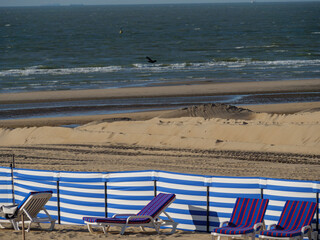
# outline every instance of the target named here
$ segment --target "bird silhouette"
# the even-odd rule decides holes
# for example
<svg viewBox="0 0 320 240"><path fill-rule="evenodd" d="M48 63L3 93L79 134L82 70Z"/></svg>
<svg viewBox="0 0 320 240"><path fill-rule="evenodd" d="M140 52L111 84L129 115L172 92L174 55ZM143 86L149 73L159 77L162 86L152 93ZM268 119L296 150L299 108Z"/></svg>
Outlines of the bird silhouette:
<svg viewBox="0 0 320 240"><path fill-rule="evenodd" d="M146 60L147 59L149 63L154 63L158 61L156 60L152 60L150 57L146 56Z"/></svg>

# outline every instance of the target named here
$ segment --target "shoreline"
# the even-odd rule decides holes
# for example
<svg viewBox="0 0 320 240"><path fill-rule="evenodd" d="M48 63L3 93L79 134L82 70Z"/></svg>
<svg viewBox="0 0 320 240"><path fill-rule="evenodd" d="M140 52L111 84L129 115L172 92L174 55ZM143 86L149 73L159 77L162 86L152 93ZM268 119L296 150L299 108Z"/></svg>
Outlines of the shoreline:
<svg viewBox="0 0 320 240"><path fill-rule="evenodd" d="M171 112L174 110L159 110L157 111L146 111L126 113L105 114L97 115L66 116L64 117L53 117L31 118L20 119L0 120L0 128L17 128L30 127L53 126L76 125L82 125L87 124L91 122L97 122L102 121L106 122L125 121L143 121L158 117ZM244 105L238 106L239 107L248 109L254 112L260 113L281 114L292 114L303 111L320 108L320 102L305 102L301 103L292 103L270 104Z"/></svg>
<svg viewBox="0 0 320 240"><path fill-rule="evenodd" d="M34 122L38 119L46 118L69 117L65 124L69 124L72 118L77 119L75 124L85 123L92 119L103 119L105 114L107 119L115 115L130 115L129 113L164 111L198 105L213 103L220 103L241 106L265 105L269 107L276 104L320 102L320 80L306 80L262 82L215 83L207 84L199 84L172 86L129 88L80 90L64 91L32 92L8 94L0 94L0 122L7 121L16 120L21 122L24 119ZM292 111L280 109L279 112L284 113L292 113ZM90 117L96 115L101 117ZM87 119L86 121L80 119Z"/></svg>
<svg viewBox="0 0 320 240"><path fill-rule="evenodd" d="M304 92L320 92L320 79L309 79L305 80L268 81L250 82L237 82L221 83L199 84L193 84L173 86L134 87L130 88L100 89L78 90L51 91L35 92L9 93L4 93L0 94L0 104L28 103L45 102L71 101L82 100L114 99L127 98L177 97L178 96L184 97L189 96L205 96L228 95L247 94L270 93L281 93Z"/></svg>

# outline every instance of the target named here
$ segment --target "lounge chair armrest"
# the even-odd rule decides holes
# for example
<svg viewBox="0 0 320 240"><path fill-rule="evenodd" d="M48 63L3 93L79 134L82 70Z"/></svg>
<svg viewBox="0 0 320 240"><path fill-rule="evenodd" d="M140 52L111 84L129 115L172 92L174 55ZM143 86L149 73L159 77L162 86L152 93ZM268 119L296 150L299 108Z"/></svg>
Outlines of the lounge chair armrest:
<svg viewBox="0 0 320 240"><path fill-rule="evenodd" d="M264 225L263 224L261 221L260 223L256 223L254 226L254 230L257 231L261 228L262 229Z"/></svg>
<svg viewBox="0 0 320 240"><path fill-rule="evenodd" d="M151 220L154 220L154 218L148 215L136 215L134 216L129 216L127 219L127 223L131 220L136 219L147 218Z"/></svg>
<svg viewBox="0 0 320 240"><path fill-rule="evenodd" d="M128 217L132 216L136 216L136 214L115 214L111 217L113 218L120 217L124 217L124 216Z"/></svg>
<svg viewBox="0 0 320 240"><path fill-rule="evenodd" d="M307 226L303 226L301 230L302 233L304 233L310 230L311 230L311 226L309 225L305 225Z"/></svg>
<svg viewBox="0 0 320 240"><path fill-rule="evenodd" d="M228 224L230 222L228 221L223 221L225 222L221 222L219 227L222 227Z"/></svg>
<svg viewBox="0 0 320 240"><path fill-rule="evenodd" d="M152 219L154 218L149 215L136 215L128 217L131 219L140 218L147 218Z"/></svg>
<svg viewBox="0 0 320 240"><path fill-rule="evenodd" d="M272 230L275 226L276 228L276 224L272 224L268 226L267 230Z"/></svg>

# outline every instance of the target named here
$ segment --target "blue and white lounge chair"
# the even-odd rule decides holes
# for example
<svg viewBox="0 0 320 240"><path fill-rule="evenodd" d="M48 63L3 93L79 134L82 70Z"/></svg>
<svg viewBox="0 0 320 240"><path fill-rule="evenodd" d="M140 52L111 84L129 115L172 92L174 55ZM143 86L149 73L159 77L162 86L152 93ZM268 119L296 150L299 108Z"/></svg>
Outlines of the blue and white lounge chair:
<svg viewBox="0 0 320 240"><path fill-rule="evenodd" d="M52 191L43 191L41 192L31 192L21 201L19 205L17 205L16 212L11 216L7 216L7 218L0 217L0 223L0 227L4 227L1 224L7 223L11 223L11 224L15 230L20 230L19 225L22 220L22 215L24 215L24 222L29 225L26 231L29 231L32 223L36 223L39 227L41 223L46 223L51 222L50 230L54 230L55 222L56 220L52 218L45 208L45 204L48 202L52 195ZM37 216L40 211L43 211L47 217L41 218Z"/></svg>
<svg viewBox="0 0 320 240"><path fill-rule="evenodd" d="M144 207L136 214L117 214L110 218L83 217L84 223L86 223L88 227L89 233L94 233L92 227L94 226L98 227L102 227L104 233L106 234L110 226L118 226L122 228L120 234L124 234L126 228L131 227L141 227L143 231L145 227L153 227L159 233L160 226L172 226L171 234L175 232L177 224L165 211L168 206L175 200L175 194L170 194L160 193L155 197ZM160 214L164 213L163 214L169 219L161 219Z"/></svg>
<svg viewBox="0 0 320 240"><path fill-rule="evenodd" d="M317 206L317 204L313 202L303 201L294 201L288 200L285 204L279 220L277 224L272 225L268 226L268 229L260 233L259 238L288 240L295 239L300 239L302 240L304 236L308 236L310 240L312 239L312 230L311 223L313 219Z"/></svg>
<svg viewBox="0 0 320 240"><path fill-rule="evenodd" d="M256 235L263 227L263 220L269 200L267 199L257 199L241 198L237 198L230 220L226 222L221 223L219 228L215 228L212 233L213 239L216 235L220 240L220 237L226 237L247 238L251 237L254 240Z"/></svg>

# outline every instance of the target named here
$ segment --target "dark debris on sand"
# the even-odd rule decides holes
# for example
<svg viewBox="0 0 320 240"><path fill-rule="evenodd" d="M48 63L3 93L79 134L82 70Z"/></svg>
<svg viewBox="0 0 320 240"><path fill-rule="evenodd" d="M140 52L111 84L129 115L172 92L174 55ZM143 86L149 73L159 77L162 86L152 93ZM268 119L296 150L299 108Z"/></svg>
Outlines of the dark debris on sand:
<svg viewBox="0 0 320 240"><path fill-rule="evenodd" d="M248 120L252 119L253 114L255 113L251 111L251 110L243 108L225 104L215 103L217 104L211 103L210 104L196 105L185 108L174 110L168 113L163 114L159 117L167 118L182 117L202 117L205 119L217 118L230 119L235 119Z"/></svg>

